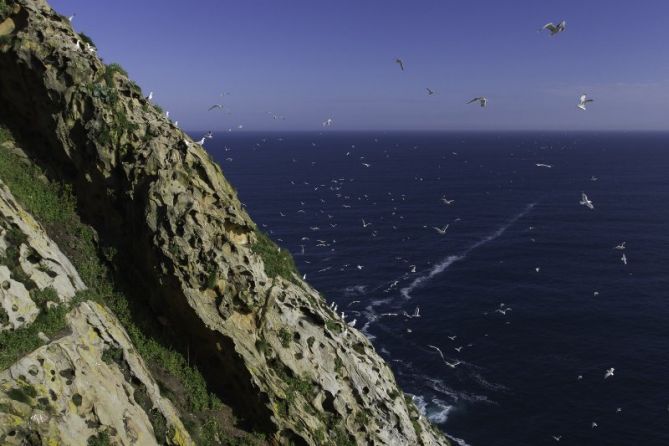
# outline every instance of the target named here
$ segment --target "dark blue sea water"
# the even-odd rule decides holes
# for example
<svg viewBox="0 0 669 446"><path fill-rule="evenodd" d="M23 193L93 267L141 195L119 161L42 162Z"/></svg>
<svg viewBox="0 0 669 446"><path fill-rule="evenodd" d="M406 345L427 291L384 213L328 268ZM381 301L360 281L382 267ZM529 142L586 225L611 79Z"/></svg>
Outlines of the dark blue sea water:
<svg viewBox="0 0 669 446"><path fill-rule="evenodd" d="M236 189L254 219L281 245L293 253L300 271L371 338L377 350L389 361L401 384L431 420L465 445L556 445L553 436L561 436L560 445L669 445L669 133L375 133L218 133L206 145ZM594 201L594 211L578 204L583 191ZM462 361L451 369L429 344L442 350L448 362ZM450 225L443 236L432 228ZM603 379L608 368L615 368L614 377ZM624 252L613 248L625 240ZM413 314L418 306L420 317L404 317ZM441 197L455 201L444 205Z"/></svg>

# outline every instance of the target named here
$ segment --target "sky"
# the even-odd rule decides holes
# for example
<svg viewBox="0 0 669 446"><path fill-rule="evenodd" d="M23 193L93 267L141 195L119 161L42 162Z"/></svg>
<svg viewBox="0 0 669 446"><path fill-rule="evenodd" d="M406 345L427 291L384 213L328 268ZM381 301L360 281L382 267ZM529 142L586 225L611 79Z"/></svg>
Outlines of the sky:
<svg viewBox="0 0 669 446"><path fill-rule="evenodd" d="M669 126L669 0L381 0L201 0L192 2L165 0L118 0L111 2L72 0L50 0L53 9L68 16L76 12L73 27L93 38L105 63L119 62L139 85L185 129L236 129L243 124L243 130L323 130L321 122L333 118L332 130L666 130ZM567 31L554 37L537 31L546 23L567 20ZM595 100L585 113L576 108L579 96L585 92ZM479 95L490 99L486 109L465 102ZM222 103L225 110L206 111L210 105ZM405 72L394 62L397 57L405 62ZM270 113L285 116L285 120L273 120ZM438 93L428 97L426 86Z"/></svg>

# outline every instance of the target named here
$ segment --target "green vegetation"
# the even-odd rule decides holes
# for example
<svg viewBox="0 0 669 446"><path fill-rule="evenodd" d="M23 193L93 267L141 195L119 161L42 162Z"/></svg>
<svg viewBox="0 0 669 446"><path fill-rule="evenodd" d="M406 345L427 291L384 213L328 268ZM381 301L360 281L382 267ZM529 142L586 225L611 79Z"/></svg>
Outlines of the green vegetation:
<svg viewBox="0 0 669 446"><path fill-rule="evenodd" d="M340 373L343 367L343 361L338 357L340 356L335 356L334 365L335 363L335 372L338 374L342 374Z"/></svg>
<svg viewBox="0 0 669 446"><path fill-rule="evenodd" d="M340 333L342 332L342 328L340 324L334 320L330 319L325 322L327 329L335 333Z"/></svg>
<svg viewBox="0 0 669 446"><path fill-rule="evenodd" d="M84 44L88 44L95 48L97 48L93 41L89 36L82 32L79 32L79 36L81 40Z"/></svg>
<svg viewBox="0 0 669 446"><path fill-rule="evenodd" d="M0 0L0 17L4 17L9 10L9 6L7 4L5 0Z"/></svg>
<svg viewBox="0 0 669 446"><path fill-rule="evenodd" d="M104 77L107 87L111 88L115 88L114 78L114 74L118 73L126 77L129 75L125 70L119 63L113 63L106 66Z"/></svg>
<svg viewBox="0 0 669 446"><path fill-rule="evenodd" d="M292 338L291 334L290 333L286 328L282 327L279 332L279 338L281 343L284 348L288 348L290 346L290 342Z"/></svg>
<svg viewBox="0 0 669 446"><path fill-rule="evenodd" d="M224 432L214 420L209 419L202 425L202 433L198 445L205 446L223 445L226 446L258 446L266 444L265 436L257 433L249 434L239 437L233 437Z"/></svg>
<svg viewBox="0 0 669 446"><path fill-rule="evenodd" d="M32 401L37 395L35 388L31 385L27 384L23 384L20 388L13 388L7 391L7 396L11 399L30 405L31 405Z"/></svg>
<svg viewBox="0 0 669 446"><path fill-rule="evenodd" d="M44 226L50 236L64 252L76 268L89 289L78 293L70 306L61 305L47 311L42 311L29 327L10 332L0 332L0 369L5 369L19 358L41 346L42 342L37 335L40 331L51 337L66 326L65 315L73 305L85 300L92 300L106 305L115 314L127 331L138 353L150 366L159 368L177 380L183 386L187 407L178 407L184 412L199 413L220 408L220 402L216 395L209 392L203 376L182 354L164 345L159 341L161 329L148 309L131 300L115 286L110 270L99 257L94 230L80 221L76 209L76 200L69 187L46 179L40 169L9 150L0 148L0 179L9 187L17 201ZM89 439L89 444L104 445L106 440L102 433ZM34 295L43 303L52 297L51 291L45 290ZM107 350L102 358L108 361L115 360L119 355L118 351ZM192 433L198 444L221 444L197 441L197 435L203 427L195 425ZM11 137L0 127L0 144Z"/></svg>
<svg viewBox="0 0 669 446"><path fill-rule="evenodd" d="M87 446L111 446L111 440L109 434L105 431L103 431L94 436L90 436L87 441Z"/></svg>
<svg viewBox="0 0 669 446"><path fill-rule="evenodd" d="M256 230L257 241L252 245L252 251L261 257L265 266L265 270L268 276L272 278L279 276L296 283L294 275L300 276L292 257L288 251L282 250L271 240L267 234L259 230Z"/></svg>

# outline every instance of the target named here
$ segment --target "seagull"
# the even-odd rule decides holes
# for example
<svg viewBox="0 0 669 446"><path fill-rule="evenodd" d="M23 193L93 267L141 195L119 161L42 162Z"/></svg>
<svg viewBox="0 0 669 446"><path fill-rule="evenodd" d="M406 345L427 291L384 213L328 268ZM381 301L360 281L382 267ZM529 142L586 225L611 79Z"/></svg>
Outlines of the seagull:
<svg viewBox="0 0 669 446"><path fill-rule="evenodd" d="M221 111L224 107L223 104L215 104L208 108L208 112L209 111L216 109L221 109Z"/></svg>
<svg viewBox="0 0 669 446"><path fill-rule="evenodd" d="M446 336L452 341L453 341L458 337L455 335L453 336Z"/></svg>
<svg viewBox="0 0 669 446"><path fill-rule="evenodd" d="M72 15L67 18L69 22L72 22L76 16L76 13L73 13Z"/></svg>
<svg viewBox="0 0 669 446"><path fill-rule="evenodd" d="M616 410L616 413L618 413L622 412L622 408L618 407Z"/></svg>
<svg viewBox="0 0 669 446"><path fill-rule="evenodd" d="M595 101L592 99L587 99L587 95L585 94L584 94L580 96L579 100L579 104L577 104L577 107L582 110L585 111L586 111L586 104Z"/></svg>
<svg viewBox="0 0 669 446"><path fill-rule="evenodd" d="M350 322L347 324L351 327L354 327L357 321L357 319L355 319Z"/></svg>
<svg viewBox="0 0 669 446"><path fill-rule="evenodd" d="M591 425L593 427L591 428L595 428L599 426L598 425L597 423L593 421Z"/></svg>
<svg viewBox="0 0 669 446"><path fill-rule="evenodd" d="M456 352L461 352L461 351L463 347L464 346L458 346L460 347L455 347L454 350L458 351Z"/></svg>
<svg viewBox="0 0 669 446"><path fill-rule="evenodd" d="M212 131L209 131L203 136L208 139L213 139L213 133Z"/></svg>
<svg viewBox="0 0 669 446"><path fill-rule="evenodd" d="M449 200L444 197L441 198L441 199L443 203L447 205L451 205L455 200Z"/></svg>
<svg viewBox="0 0 669 446"><path fill-rule="evenodd" d="M551 34L551 36L553 36L562 32L565 31L566 27L566 22L567 21L563 20L556 25L551 22L548 23L542 27L541 31L545 30L549 30Z"/></svg>
<svg viewBox="0 0 669 446"><path fill-rule="evenodd" d="M559 442L561 440L562 436L557 435L553 435L552 437L555 441Z"/></svg>
<svg viewBox="0 0 669 446"><path fill-rule="evenodd" d="M476 102L479 102L481 107L486 107L488 101L486 97L477 97L466 103L469 104Z"/></svg>
<svg viewBox="0 0 669 446"><path fill-rule="evenodd" d="M456 361L455 363L451 363L445 360L445 358L441 350L437 347L432 345L428 345L429 348L436 350L442 359L445 364L450 367L453 368L460 364L460 361Z"/></svg>
<svg viewBox="0 0 669 446"><path fill-rule="evenodd" d="M204 136L203 138L202 138L198 141L196 141L196 144L198 144L202 146L202 144L203 146L206 139Z"/></svg>
<svg viewBox="0 0 669 446"><path fill-rule="evenodd" d="M625 254L623 253L621 258L621 262L622 261L624 265L627 265L627 258Z"/></svg>
<svg viewBox="0 0 669 446"><path fill-rule="evenodd" d="M606 370L605 374L604 379L606 379L612 376L614 376L614 368L609 368L611 369Z"/></svg>
<svg viewBox="0 0 669 446"><path fill-rule="evenodd" d="M593 208L594 210L594 206L592 202L587 196L584 192L583 194L582 192L581 201L578 203L585 206L592 210Z"/></svg>
<svg viewBox="0 0 669 446"><path fill-rule="evenodd" d="M433 89L427 88L426 87L427 93L430 96L435 94L435 91L431 90Z"/></svg>
<svg viewBox="0 0 669 446"><path fill-rule="evenodd" d="M364 229L365 228L373 224L371 223L366 223L363 217L362 221L362 225Z"/></svg>
<svg viewBox="0 0 669 446"><path fill-rule="evenodd" d="M332 125L333 121L333 119L331 118L327 118L322 124L323 127L330 127Z"/></svg>
<svg viewBox="0 0 669 446"><path fill-rule="evenodd" d="M368 168L372 165L371 164L367 163L361 163L363 166Z"/></svg>
<svg viewBox="0 0 669 446"><path fill-rule="evenodd" d="M168 120L169 118L169 116L170 112L168 111L166 111L165 116Z"/></svg>
<svg viewBox="0 0 669 446"><path fill-rule="evenodd" d="M443 227L444 228L433 227L440 235L444 235L446 232L449 226L449 224L448 224Z"/></svg>
<svg viewBox="0 0 669 446"><path fill-rule="evenodd" d="M540 163L536 163L536 166L539 167L552 168L553 166L548 164Z"/></svg>
<svg viewBox="0 0 669 446"><path fill-rule="evenodd" d="M397 58L395 61L400 67L403 72L404 70L404 64L402 60L403 59Z"/></svg>
<svg viewBox="0 0 669 446"><path fill-rule="evenodd" d="M624 250L625 248L625 246L626 242L624 241L618 245L614 247L614 249L619 250Z"/></svg>
<svg viewBox="0 0 669 446"><path fill-rule="evenodd" d="M153 97L153 91L150 91L149 95L146 98L147 101L151 101Z"/></svg>

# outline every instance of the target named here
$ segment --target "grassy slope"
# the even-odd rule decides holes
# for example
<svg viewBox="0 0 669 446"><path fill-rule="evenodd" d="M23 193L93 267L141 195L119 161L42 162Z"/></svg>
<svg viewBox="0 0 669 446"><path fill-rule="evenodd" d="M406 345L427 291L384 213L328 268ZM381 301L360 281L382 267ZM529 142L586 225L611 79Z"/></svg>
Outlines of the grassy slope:
<svg viewBox="0 0 669 446"><path fill-rule="evenodd" d="M205 380L196 368L189 364L182 354L164 346L154 334L160 332L147 308L138 307L137 303L131 302L115 285L110 270L103 261L95 241L95 232L80 220L76 208L76 200L68 187L46 179L40 169L6 148L0 147L0 179L9 187L17 201L43 225L49 235L70 259L89 289L77 294L76 302L90 299L108 306L119 319L127 331L138 352L152 369L159 368L177 382L185 397L182 403L172 398L182 414L189 413L190 417L184 421L198 445L253 445L263 441L260 435L251 435L234 438L226 434L212 414L220 408L220 402L216 396L208 391ZM44 312L31 327L0 335L0 369L4 368L42 344L36 335L40 330L51 336L65 327L64 315L68 309L59 309L51 312ZM11 139L10 134L0 127L0 143ZM143 313L149 317L137 317L137 313ZM136 320L142 320L141 326Z"/></svg>

